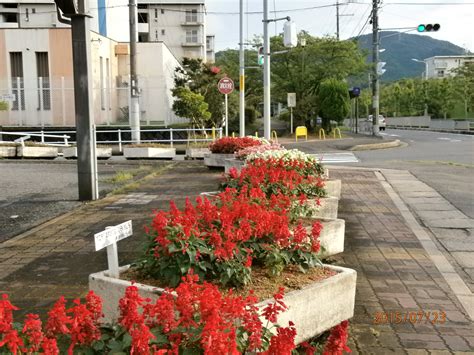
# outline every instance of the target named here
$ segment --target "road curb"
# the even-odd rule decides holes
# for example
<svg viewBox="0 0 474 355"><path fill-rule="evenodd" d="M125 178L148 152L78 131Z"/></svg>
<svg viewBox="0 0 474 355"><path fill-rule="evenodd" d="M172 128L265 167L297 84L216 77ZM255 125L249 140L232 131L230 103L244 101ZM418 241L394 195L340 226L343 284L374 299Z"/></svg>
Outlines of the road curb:
<svg viewBox="0 0 474 355"><path fill-rule="evenodd" d="M398 139L393 141L381 143L365 144L356 145L348 149L350 151L357 151L370 150L383 149L399 147L401 144L400 139L399 141Z"/></svg>

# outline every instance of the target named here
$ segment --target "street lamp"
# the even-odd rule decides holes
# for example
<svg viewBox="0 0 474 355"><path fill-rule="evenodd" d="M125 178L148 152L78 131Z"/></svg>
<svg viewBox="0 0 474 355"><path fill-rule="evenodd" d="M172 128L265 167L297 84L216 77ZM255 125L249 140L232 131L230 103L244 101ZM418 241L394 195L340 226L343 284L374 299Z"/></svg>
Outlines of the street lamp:
<svg viewBox="0 0 474 355"><path fill-rule="evenodd" d="M412 58L411 60L418 63L423 63L425 66L425 70L422 74L422 80L426 80L425 81L428 79L427 72L427 64L424 60L420 60L415 58ZM424 112L424 116L428 116L428 111L427 96L427 85L425 84L425 95Z"/></svg>

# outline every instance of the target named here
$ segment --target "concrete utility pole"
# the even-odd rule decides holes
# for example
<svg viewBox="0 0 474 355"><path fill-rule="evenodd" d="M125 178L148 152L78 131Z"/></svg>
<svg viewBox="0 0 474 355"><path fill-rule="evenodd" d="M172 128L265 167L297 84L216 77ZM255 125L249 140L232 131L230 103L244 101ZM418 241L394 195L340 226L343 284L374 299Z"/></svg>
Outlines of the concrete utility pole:
<svg viewBox="0 0 474 355"><path fill-rule="evenodd" d="M92 106L93 101L92 88L91 51L90 24L90 17L87 13L87 5L85 0L78 0L78 14L71 15L72 35L73 65L76 130L77 152L78 157L77 161L79 200L84 201L98 199L97 175L97 169L95 151L95 140L93 126L94 120Z"/></svg>
<svg viewBox="0 0 474 355"><path fill-rule="evenodd" d="M378 10L379 0L372 0L373 5L372 14L372 19L373 33L372 37L373 41L373 69L372 102L372 106L373 130L372 135L379 135L379 124L378 120L379 112L379 75L378 71L379 55L379 38L378 15Z"/></svg>
<svg viewBox="0 0 474 355"><path fill-rule="evenodd" d="M336 0L336 10L337 26L337 39L339 42L340 36L340 32L339 15L340 17L339 10L339 2L340 1Z"/></svg>
<svg viewBox="0 0 474 355"><path fill-rule="evenodd" d="M270 140L271 130L271 123L270 119L271 113L271 104L270 81L270 42L268 26L269 24L269 11L268 0L263 0L263 14L264 36L263 40L264 54L264 79L263 77L264 83L264 135L264 139Z"/></svg>
<svg viewBox="0 0 474 355"><path fill-rule="evenodd" d="M136 53L137 31L137 9L136 0L129 0L129 15L130 37L130 56L131 100L131 107L129 108L130 124L132 132L132 141L140 144L140 118L139 95L138 81L136 69Z"/></svg>
<svg viewBox="0 0 474 355"><path fill-rule="evenodd" d="M240 112L239 110L240 133L240 137L245 137L245 63L244 40L244 0L240 0L240 14L239 18L240 32L239 55L239 77L240 81L239 90L240 99L239 104Z"/></svg>

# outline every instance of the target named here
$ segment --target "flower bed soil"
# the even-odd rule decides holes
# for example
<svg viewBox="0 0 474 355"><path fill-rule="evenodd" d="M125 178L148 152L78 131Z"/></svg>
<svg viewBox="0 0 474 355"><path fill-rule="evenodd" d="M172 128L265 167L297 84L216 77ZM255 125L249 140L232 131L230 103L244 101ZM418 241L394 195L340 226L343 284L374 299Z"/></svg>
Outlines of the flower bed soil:
<svg viewBox="0 0 474 355"><path fill-rule="evenodd" d="M326 279L337 274L335 271L324 267L316 267L309 270L305 273L301 272L296 266L290 266L277 276L269 275L267 269L263 267L252 267L252 281L244 287L239 289L231 288L234 294L245 296L253 289L255 296L261 301L271 298L274 294L278 292L279 287L285 287L285 293L296 290L300 290L306 285ZM137 269L131 268L120 274L120 279L128 281L132 281L148 285L153 287L166 288L167 286L160 280L155 279L142 276ZM220 289L225 292L230 290L228 288L224 288L217 284Z"/></svg>

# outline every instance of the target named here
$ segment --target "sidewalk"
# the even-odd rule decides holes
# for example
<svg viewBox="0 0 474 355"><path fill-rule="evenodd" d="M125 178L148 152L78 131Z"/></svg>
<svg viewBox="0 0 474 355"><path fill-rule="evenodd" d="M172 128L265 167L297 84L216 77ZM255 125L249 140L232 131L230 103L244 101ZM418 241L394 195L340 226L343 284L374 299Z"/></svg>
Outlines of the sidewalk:
<svg viewBox="0 0 474 355"><path fill-rule="evenodd" d="M352 169L334 169L330 171L331 178L343 179L343 195L339 206L340 218L346 219L346 251L332 260L338 264L356 269L358 274L355 316L351 322L351 346L354 354L450 354L459 353L474 354L474 327L463 308L413 232L405 222L404 218L374 171ZM0 245L0 293L8 292L14 304L22 308L21 314L40 310L44 313L61 294L71 299L87 293L87 278L89 274L106 268L105 251L94 252L93 234L113 225L133 219L134 236L120 242L118 248L122 265L131 261L141 252L141 227L150 222L153 209L167 208L170 198L182 204L186 195L193 198L201 192L216 190L222 173L208 170L199 162L183 162L157 177L147 180L131 194L114 196L89 204L37 227ZM446 313L446 321L413 323L383 321L379 312L401 313L420 310Z"/></svg>

